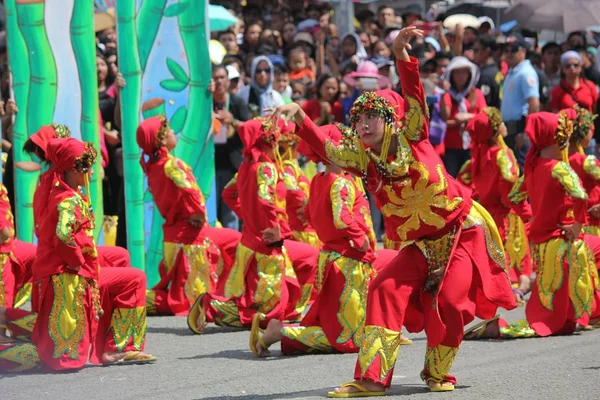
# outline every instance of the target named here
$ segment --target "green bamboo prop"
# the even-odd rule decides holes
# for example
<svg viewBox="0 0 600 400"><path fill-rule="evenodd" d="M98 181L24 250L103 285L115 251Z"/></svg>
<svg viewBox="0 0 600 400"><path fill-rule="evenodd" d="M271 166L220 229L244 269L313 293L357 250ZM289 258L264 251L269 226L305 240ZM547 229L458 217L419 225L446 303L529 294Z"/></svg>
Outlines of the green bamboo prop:
<svg viewBox="0 0 600 400"><path fill-rule="evenodd" d="M138 38L138 45L141 67L142 71L145 71L148 58L153 45L154 39L157 34L166 4L166 0L143 0L143 2L137 17L137 31L144 34ZM152 40L147 40L145 37L152 38Z"/></svg>
<svg viewBox="0 0 600 400"><path fill-rule="evenodd" d="M160 214L154 203L150 240L146 256L146 274L148 287L153 287L160 279L158 268L160 263L163 258L163 247L164 235L163 228L164 220ZM144 120L160 114L166 115L166 107L163 99L159 98L154 98L145 102L142 106L142 115Z"/></svg>
<svg viewBox="0 0 600 400"><path fill-rule="evenodd" d="M27 97L23 99L23 103L17 103L20 107L20 113L26 114L21 118L26 118L26 125L19 125L18 140L14 142L15 154L22 160L31 160L20 154L23 143L30 135L38 131L41 126L51 123L53 119L57 89L57 76L54 58L44 25L44 14L45 4L44 0L16 0L14 7L23 40L18 45L26 49L28 56L28 63L24 60L23 64L29 64L29 88ZM35 172L24 173L16 169L17 201L18 237L24 241L33 242L33 218L32 201L39 174ZM26 136L21 129L26 126ZM22 69L22 64L17 66Z"/></svg>
<svg viewBox="0 0 600 400"><path fill-rule="evenodd" d="M5 0L6 15L7 37L9 63L11 67L13 96L17 105L27 104L29 92L29 76L30 72L28 54L26 44L18 25L15 0ZM14 209L16 216L17 237L22 241L33 242L33 229L34 225L33 218L32 198L37 183L38 173L25 171L19 168L14 168L14 174L15 190L15 200ZM28 137L27 128L27 110L25 106L16 114L13 129L13 157L15 164L22 162L28 162L33 161L27 152L23 152L23 146Z"/></svg>
<svg viewBox="0 0 600 400"><path fill-rule="evenodd" d="M80 125L82 140L92 142L100 155L100 138L98 112L99 108L97 90L98 86L95 57L95 35L93 27L94 9L93 1L75 1L70 26L71 40L79 75L82 108ZM96 172L92 177L90 184L90 195L95 216L97 221L103 221L102 183L99 177L102 166L101 157L97 157L94 167ZM98 238L103 228L102 223L96 224L95 237Z"/></svg>
<svg viewBox="0 0 600 400"><path fill-rule="evenodd" d="M135 20L136 12L136 0L119 0L116 4L118 36L118 50L119 66L126 83L120 94L122 123L122 140L124 163L124 174L126 178L125 191L128 247L133 265L141 269L145 269L144 239L145 239L143 222L144 212L143 172L139 163L140 154L136 139L136 131L139 121L141 97L142 73L138 48L138 39ZM141 35L140 39L146 37Z"/></svg>
<svg viewBox="0 0 600 400"><path fill-rule="evenodd" d="M209 116L212 114L212 96L207 89L211 78L211 66L207 61L209 57L208 42L209 44L207 9L208 4L206 0L180 0L179 4L186 8L178 17L179 27L189 66L189 90L188 113L175 151L176 155L191 166L202 192L208 197L214 178L214 153L213 136L210 131L212 120Z"/></svg>

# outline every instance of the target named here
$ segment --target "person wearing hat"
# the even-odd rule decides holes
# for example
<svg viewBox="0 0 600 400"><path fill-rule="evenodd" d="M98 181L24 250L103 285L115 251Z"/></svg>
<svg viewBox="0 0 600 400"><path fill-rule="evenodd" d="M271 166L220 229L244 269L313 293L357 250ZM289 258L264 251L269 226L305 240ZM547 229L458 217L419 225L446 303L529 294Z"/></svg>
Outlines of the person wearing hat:
<svg viewBox="0 0 600 400"><path fill-rule="evenodd" d="M274 66L267 56L259 56L253 59L251 67L251 83L245 86L239 90L238 95L250 108L253 117L262 117L265 109L285 104L281 94L273 89L274 74L273 71Z"/></svg>
<svg viewBox="0 0 600 400"><path fill-rule="evenodd" d="M509 200L508 196L519 177L519 168L513 153L504 142L504 137L507 133L499 109L491 107L486 107L468 122L466 129L471 138L471 162L470 171L471 183L478 196L479 203L489 211L495 222L503 241L506 252L508 272L512 283L515 287L514 291L518 302L522 304L524 296L530 291L530 277L533 273L528 241L525 225L532 217L530 204L526 201L514 206Z"/></svg>
<svg viewBox="0 0 600 400"><path fill-rule="evenodd" d="M526 59L526 54L531 45L520 35L511 35L505 39L503 46L504 61L508 64L509 70L504 80L501 109L503 120L507 126L508 134L505 140L508 147L512 149L521 168L523 168L528 147L527 139L524 134L525 120L527 116L540 110L540 96L538 76L530 61Z"/></svg>
<svg viewBox="0 0 600 400"><path fill-rule="evenodd" d="M146 332L146 316L145 299L146 281L144 272L134 268L101 268L98 263L98 253L95 245L93 231L95 223L89 200L83 193L82 186L89 194L89 180L97 153L92 144L69 139L51 139L46 148L45 156L53 165L52 171L54 183L48 199L48 210L53 210L42 222L39 228L41 234L36 259L32 267L34 280L38 286L38 317L30 316L35 322L30 347L19 359L23 368L33 368L41 364L44 369L52 371L74 370L83 368L89 360L95 364L138 364L155 362L156 358L143 352ZM6 317L6 310L0 310L0 315Z"/></svg>
<svg viewBox="0 0 600 400"><path fill-rule="evenodd" d="M416 25L416 21L422 21L424 12L420 4L416 3L413 3L401 10L402 19L404 26L412 26Z"/></svg>
<svg viewBox="0 0 600 400"><path fill-rule="evenodd" d="M355 133L350 141L334 145L296 105L281 106L273 112L273 120L285 115L299 126L297 133L316 153L345 170L363 178L384 214L385 222L395 229L395 239L403 242L397 256L378 274L369 287L364 334L354 374L355 381L347 383L328 393L328 397L339 398L369 396L383 396L391 384L398 355L403 324L409 332L426 331L427 347L421 377L431 392L453 391L457 380L450 371L462 340L464 327L476 317L491 318L499 307L513 309L517 305L505 269L505 260L502 242L491 216L482 206L471 200L471 191L448 174L428 139L429 123L426 113L424 89L420 81L418 60L408 56L412 37L423 37L423 31L409 26L401 31L393 44L404 98L389 90L365 93L357 99L351 111L351 122Z"/></svg>
<svg viewBox="0 0 600 400"><path fill-rule="evenodd" d="M571 108L576 105L586 109L591 112L596 112L598 100L598 92L595 83L588 80L583 76L583 60L578 52L570 50L562 54L560 58L560 62L562 71L560 84L552 90L551 94L550 111L557 112L562 109Z"/></svg>
<svg viewBox="0 0 600 400"><path fill-rule="evenodd" d="M594 312L594 299L598 278L596 261L600 252L600 238L582 234L582 228L585 224L588 196L577 174L569 165L568 149L573 127L571 120L566 112L562 111L557 114L546 112L535 113L528 117L525 131L531 142L525 165L524 176L518 181L508 198L515 204L520 204L529 198L533 215L528 236L532 244L532 252L537 260L537 275L525 312L527 320L510 325L497 317L483 322L465 332L465 339L567 335L575 332L577 324L587 327Z"/></svg>
<svg viewBox="0 0 600 400"><path fill-rule="evenodd" d="M390 261L398 253L390 250L376 250L376 243L370 219L369 204L352 176L314 152L306 142L300 142L299 151L312 161L326 164L325 171L316 175L311 184L312 194L306 212L310 215L318 234L323 240L316 280L318 294L310 310L299 325L284 324L279 320L271 320L261 336L257 317L251 329L250 348L257 357L267 357L270 353L267 348L280 341L282 354L307 353L358 353L364 327L368 284L376 273L374 262L380 267ZM338 125L327 125L319 128L333 143L338 144L345 139Z"/></svg>

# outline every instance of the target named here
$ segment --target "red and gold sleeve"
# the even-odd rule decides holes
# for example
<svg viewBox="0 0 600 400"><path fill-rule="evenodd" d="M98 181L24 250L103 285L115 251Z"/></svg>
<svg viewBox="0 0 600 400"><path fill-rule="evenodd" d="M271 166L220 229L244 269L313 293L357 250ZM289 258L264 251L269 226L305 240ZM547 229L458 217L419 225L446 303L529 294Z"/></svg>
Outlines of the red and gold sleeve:
<svg viewBox="0 0 600 400"><path fill-rule="evenodd" d="M251 214L256 220L258 226L262 229L272 228L279 225L278 215L276 202L277 200L277 192L278 173L276 167L271 163L267 162L259 163L256 169L256 184L257 192L256 194L260 208L259 210L254 210Z"/></svg>
<svg viewBox="0 0 600 400"><path fill-rule="evenodd" d="M396 63L401 83L403 97L408 104L404 118L404 124L408 125L408 129L404 130L405 136L412 141L418 141L428 138L428 126L429 122L427 106L425 102L425 92L420 77L418 60L411 56L409 61L398 60Z"/></svg>
<svg viewBox="0 0 600 400"><path fill-rule="evenodd" d="M339 230L343 231L348 239L352 241L357 248L361 248L364 244L366 237L365 233L354 217L354 204L356 200L356 190L352 182L347 179L338 177L330 187L330 199L332 207L334 226Z"/></svg>
<svg viewBox="0 0 600 400"><path fill-rule="evenodd" d="M78 243L84 243L88 240L86 232L82 228L82 224L84 220L83 209L84 205L81 196L73 195L62 200L57 206L58 218L55 235L56 252L70 267L75 268L83 266L86 262L81 248Z"/></svg>
<svg viewBox="0 0 600 400"><path fill-rule="evenodd" d="M184 210L186 215L201 214L206 218L206 211L204 197L189 166L184 162L174 157L169 157L169 160L165 163L164 170L165 174L175 185L178 189L177 204L178 209Z"/></svg>
<svg viewBox="0 0 600 400"><path fill-rule="evenodd" d="M561 161L555 164L552 170L552 177L558 181L564 190L566 195L570 197L573 202L573 205L575 220L580 223L585 224L586 220L588 196L581 182L579 177L573 169L566 163Z"/></svg>
<svg viewBox="0 0 600 400"><path fill-rule="evenodd" d="M505 206L512 209L525 222L529 221L532 217L532 211L530 205L526 199L516 204L512 202L509 197L513 188L519 179L519 171L517 162L512 151L508 149L502 149L497 153L496 164L500 172L498 185L502 202Z"/></svg>
<svg viewBox="0 0 600 400"><path fill-rule="evenodd" d="M224 188L221 196L225 205L231 209L235 213L237 217L241 219L241 207L239 199L237 180L238 177L237 172L232 179L228 182Z"/></svg>

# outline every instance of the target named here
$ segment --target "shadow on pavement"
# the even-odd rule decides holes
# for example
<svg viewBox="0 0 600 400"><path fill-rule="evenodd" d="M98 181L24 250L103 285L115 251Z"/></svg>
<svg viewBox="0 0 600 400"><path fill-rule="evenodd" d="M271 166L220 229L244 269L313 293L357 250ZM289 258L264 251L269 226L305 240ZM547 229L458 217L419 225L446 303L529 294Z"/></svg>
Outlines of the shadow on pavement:
<svg viewBox="0 0 600 400"><path fill-rule="evenodd" d="M217 326L211 326L207 327L202 335L197 335L191 332L187 326L179 327L147 327L147 333L157 333L170 334L178 336L199 336L216 334L225 333L231 333L243 331L240 329L219 327Z"/></svg>

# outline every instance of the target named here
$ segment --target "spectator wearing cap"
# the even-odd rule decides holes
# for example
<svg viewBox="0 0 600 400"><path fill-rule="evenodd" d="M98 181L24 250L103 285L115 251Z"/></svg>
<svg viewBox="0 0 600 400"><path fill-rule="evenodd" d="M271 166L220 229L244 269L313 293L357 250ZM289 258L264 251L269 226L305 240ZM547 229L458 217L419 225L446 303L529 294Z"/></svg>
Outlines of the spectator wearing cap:
<svg viewBox="0 0 600 400"><path fill-rule="evenodd" d="M417 21L422 21L424 12L420 4L414 3L409 5L401 11L402 19L405 26L415 25Z"/></svg>
<svg viewBox="0 0 600 400"><path fill-rule="evenodd" d="M452 60L446 71L446 78L448 90L441 99L440 108L442 119L447 123L447 129L444 141L445 153L443 158L447 171L451 176L456 177L463 164L470 159L470 140L465 128L467 123L478 113L487 106L483 94L476 86L479 79L479 68L465 57L459 56Z"/></svg>
<svg viewBox="0 0 600 400"><path fill-rule="evenodd" d="M500 108L500 94L501 84L504 78L497 65L493 57L493 54L496 44L495 38L490 36L482 36L478 38L473 47L474 61L480 68L480 77L477 86L481 91L485 97L487 106Z"/></svg>
<svg viewBox="0 0 600 400"><path fill-rule="evenodd" d="M556 86L560 83L561 76L560 65L560 46L555 42L550 42L545 44L542 48L541 52L543 65L545 74L548 80L548 89L551 91Z"/></svg>
<svg viewBox="0 0 600 400"><path fill-rule="evenodd" d="M242 143L237 133L238 126L251 118L250 110L241 98L229 92L230 84L230 68L237 72L233 66L218 65L213 67L212 75L215 86L213 94L213 110L221 124L221 129L214 136L215 148L215 161L217 193L221 193L227 184L234 176L242 160ZM240 226L238 217L219 197L217 207L217 215L218 219L224 227L239 230Z"/></svg>
<svg viewBox="0 0 600 400"><path fill-rule="evenodd" d="M595 113L597 108L598 92L595 84L582 76L583 64L580 54L571 50L562 54L560 60L562 71L562 78L559 85L552 90L550 108L552 112L557 112L562 109L571 108L576 105L586 109L591 112Z"/></svg>
<svg viewBox="0 0 600 400"><path fill-rule="evenodd" d="M503 119L507 127L508 134L505 139L506 143L514 152L521 169L523 168L529 144L524 134L525 126L525 120L527 116L540 110L539 91L539 83L538 76L530 61L526 59L526 53L529 45L521 35L514 35L506 38L503 48L504 59L509 68L504 82L501 109Z"/></svg>
<svg viewBox="0 0 600 400"><path fill-rule="evenodd" d="M267 56L258 56L252 61L251 70L251 83L245 86L238 92L238 96L242 98L246 104L248 104L253 117L263 116L266 109L279 107L285 103L282 97L278 92L274 90L272 85L274 80L273 65Z"/></svg>

